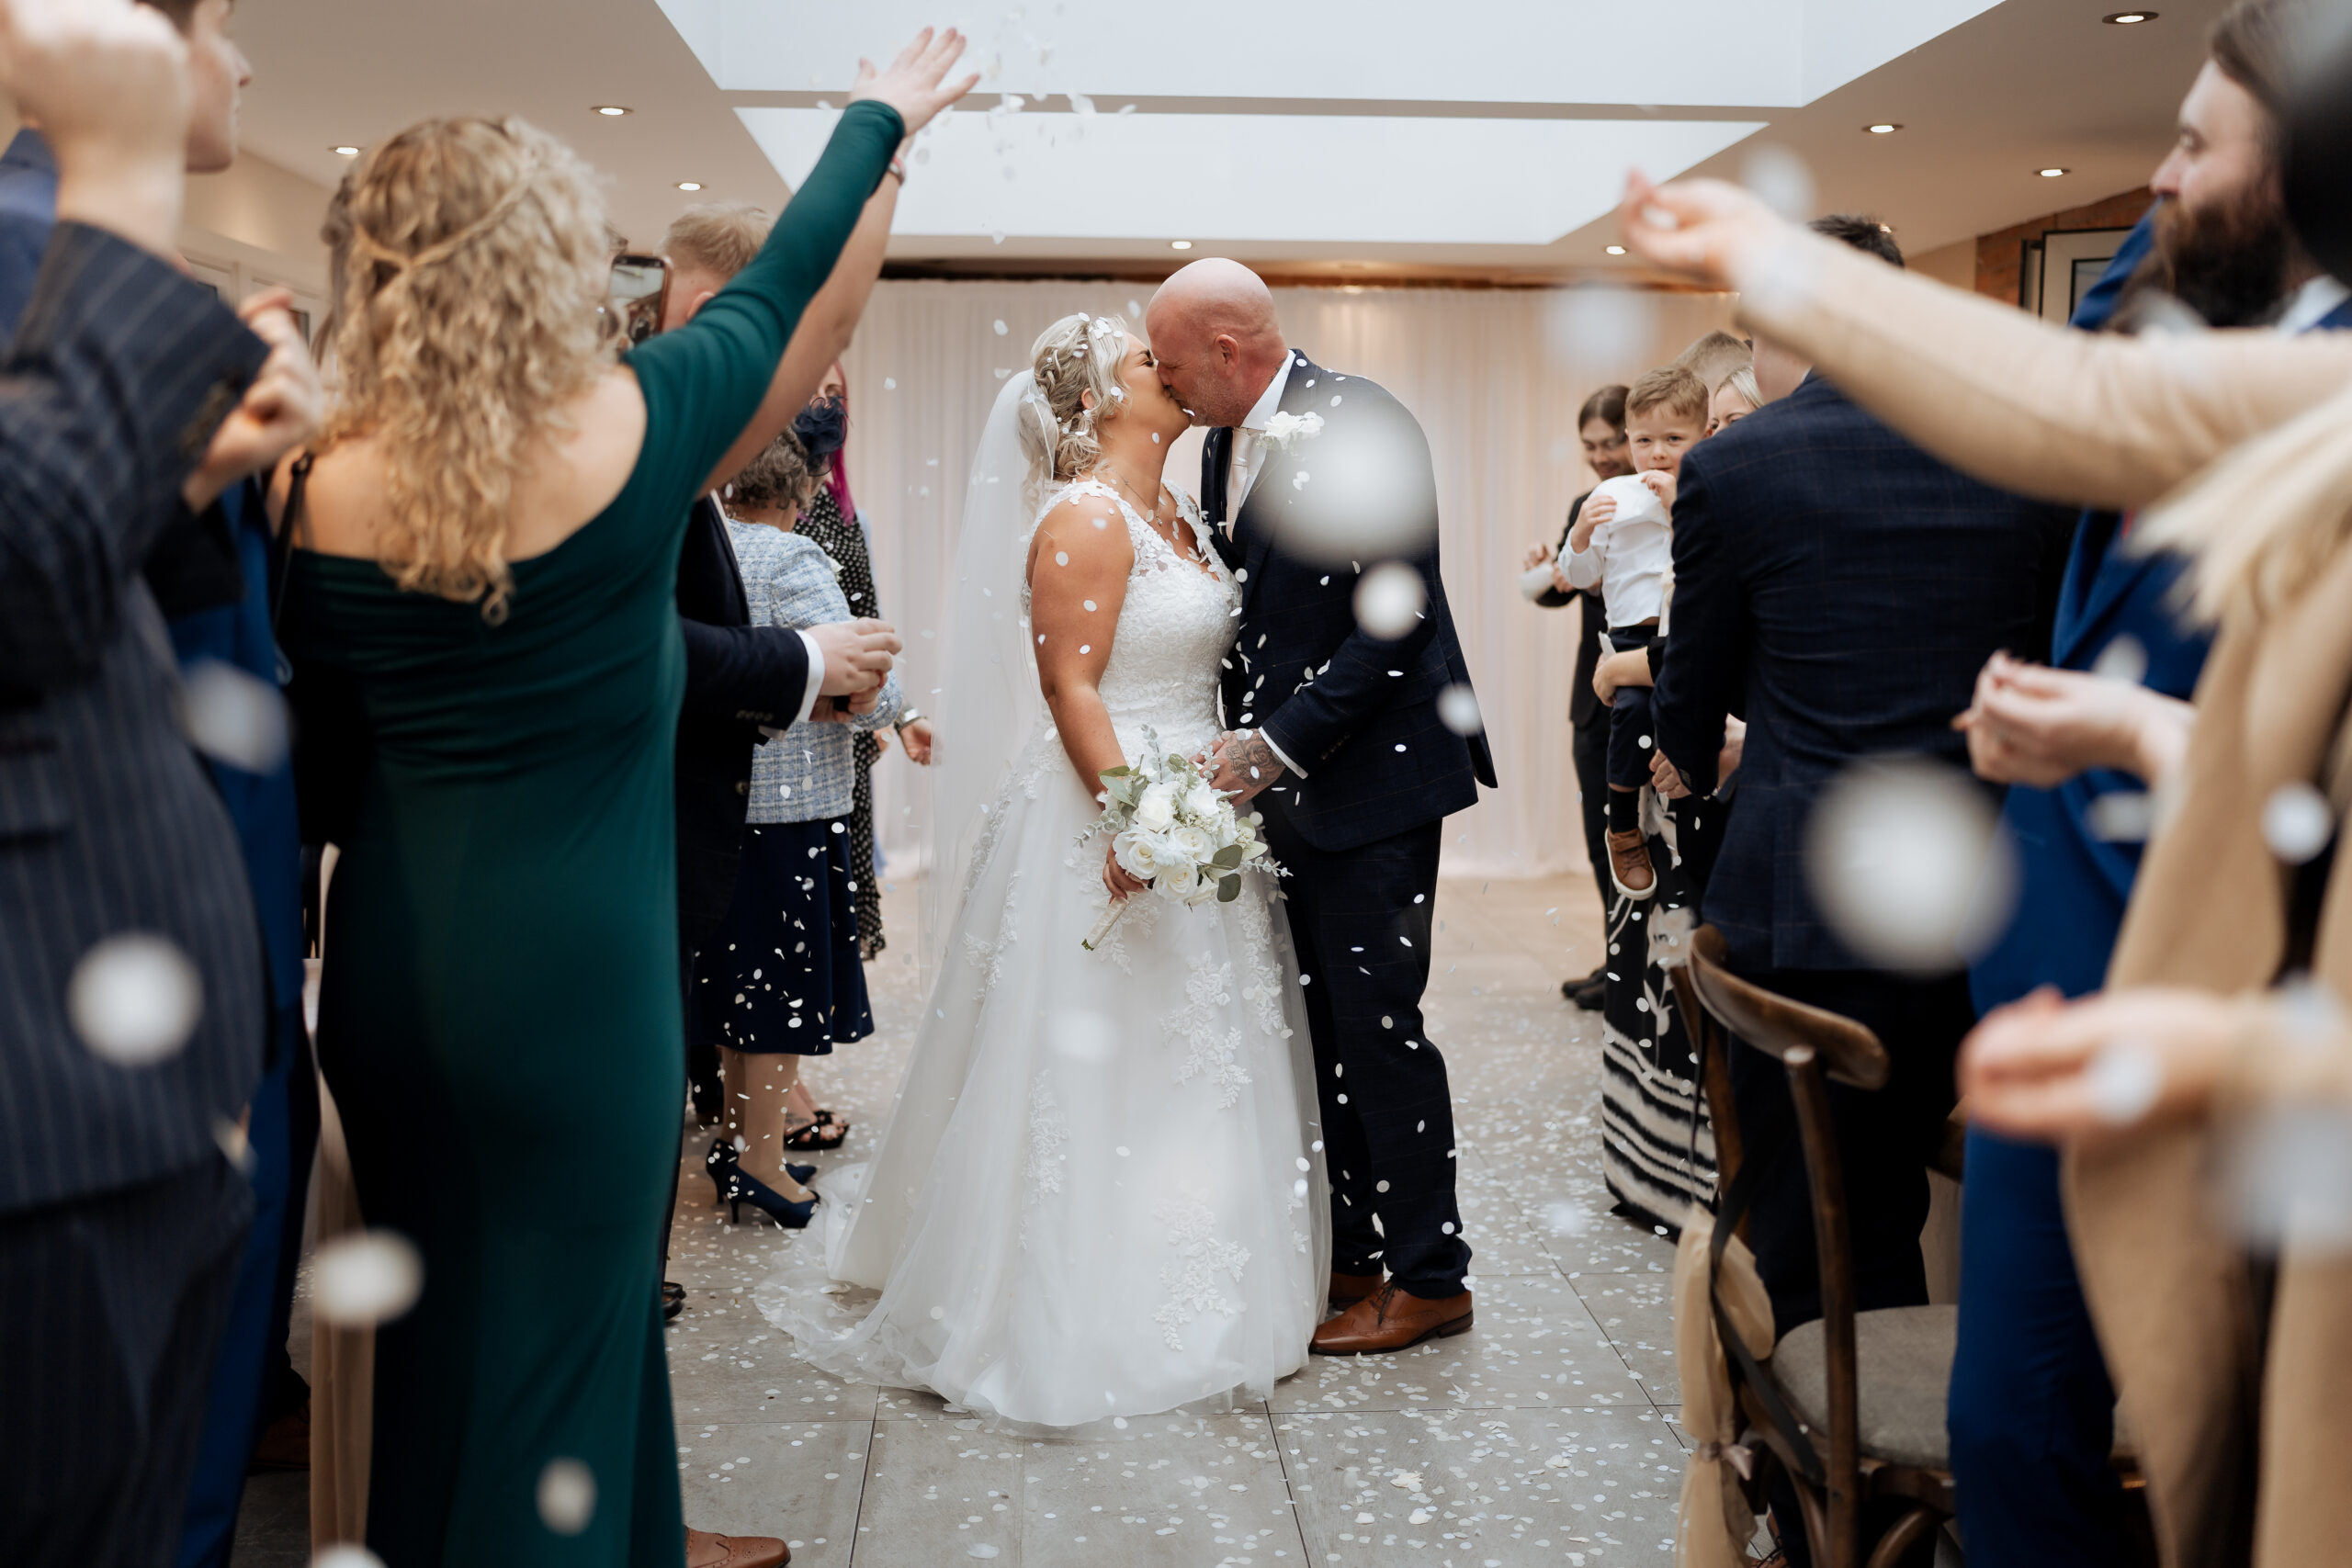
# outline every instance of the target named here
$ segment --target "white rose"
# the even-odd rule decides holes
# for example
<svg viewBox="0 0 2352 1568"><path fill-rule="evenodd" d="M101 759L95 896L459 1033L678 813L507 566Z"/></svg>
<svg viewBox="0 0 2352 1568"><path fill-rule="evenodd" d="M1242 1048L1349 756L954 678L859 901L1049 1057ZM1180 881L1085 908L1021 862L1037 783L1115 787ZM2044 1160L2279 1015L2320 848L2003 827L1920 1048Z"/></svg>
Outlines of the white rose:
<svg viewBox="0 0 2352 1568"><path fill-rule="evenodd" d="M1135 821L1137 827L1153 833L1162 832L1173 825L1177 811L1177 792L1171 784L1156 784L1145 791L1135 810Z"/></svg>
<svg viewBox="0 0 2352 1568"><path fill-rule="evenodd" d="M1174 829L1166 836L1170 847L1182 860L1195 866L1204 865L1219 849L1215 835L1203 827L1188 824Z"/></svg>
<svg viewBox="0 0 2352 1568"><path fill-rule="evenodd" d="M1154 852L1155 836L1131 829L1117 835L1114 840L1114 851L1118 865L1130 875L1146 882L1151 882L1163 869Z"/></svg>
<svg viewBox="0 0 2352 1568"><path fill-rule="evenodd" d="M1213 820L1223 814L1224 799L1204 778L1194 783L1185 795L1183 808L1185 815L1196 820L1205 822Z"/></svg>

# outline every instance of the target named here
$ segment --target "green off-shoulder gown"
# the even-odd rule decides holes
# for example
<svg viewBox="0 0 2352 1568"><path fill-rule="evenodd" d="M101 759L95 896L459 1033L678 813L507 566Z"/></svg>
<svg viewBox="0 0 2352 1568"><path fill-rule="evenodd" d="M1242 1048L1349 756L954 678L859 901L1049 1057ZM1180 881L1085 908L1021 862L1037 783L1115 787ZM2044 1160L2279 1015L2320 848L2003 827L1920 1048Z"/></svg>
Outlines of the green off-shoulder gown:
<svg viewBox="0 0 2352 1568"><path fill-rule="evenodd" d="M297 553L281 631L301 685L339 694L353 784L330 905L318 1053L344 1121L366 1222L404 1235L423 1255L422 1295L378 1337L368 1544L392 1568L451 1564L678 1565L684 1545L656 1258L682 1108L682 1012L676 964L673 751L685 672L673 591L684 525L700 488L760 404L803 307L829 274L903 132L894 110L854 104L759 258L689 324L630 354L650 416L642 451L626 488L605 512L547 554L514 563L511 613L492 626L477 606L398 590L374 561ZM586 1521L541 1499L575 1503L560 1461L583 1467L594 1495Z"/></svg>

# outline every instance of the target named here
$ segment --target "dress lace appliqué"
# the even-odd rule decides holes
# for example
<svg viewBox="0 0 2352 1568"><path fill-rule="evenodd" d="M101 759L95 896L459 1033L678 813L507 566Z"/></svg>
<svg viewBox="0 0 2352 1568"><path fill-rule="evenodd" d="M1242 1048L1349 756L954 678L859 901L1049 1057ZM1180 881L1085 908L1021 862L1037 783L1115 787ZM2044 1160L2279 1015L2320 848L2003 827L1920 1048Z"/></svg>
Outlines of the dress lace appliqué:
<svg viewBox="0 0 2352 1568"><path fill-rule="evenodd" d="M1176 1070L1175 1080L1180 1086L1202 1076L1217 1090L1219 1109L1233 1110L1251 1080L1238 1060L1242 1043L1239 1029L1219 1028L1222 1010L1230 1005L1234 974L1231 963L1216 964L1206 952L1194 958L1186 984L1187 1005L1163 1024L1169 1040L1187 1046L1187 1055Z"/></svg>
<svg viewBox="0 0 2352 1568"><path fill-rule="evenodd" d="M1154 1314L1170 1349L1181 1352L1185 1348L1181 1329L1199 1317L1210 1314L1231 1318L1244 1309L1226 1295L1218 1277L1225 1273L1238 1286L1251 1255L1245 1246L1219 1241L1214 1236L1215 1214L1206 1204L1187 1195L1166 1200L1154 1215L1165 1227L1180 1261L1161 1271L1160 1281L1172 1299Z"/></svg>

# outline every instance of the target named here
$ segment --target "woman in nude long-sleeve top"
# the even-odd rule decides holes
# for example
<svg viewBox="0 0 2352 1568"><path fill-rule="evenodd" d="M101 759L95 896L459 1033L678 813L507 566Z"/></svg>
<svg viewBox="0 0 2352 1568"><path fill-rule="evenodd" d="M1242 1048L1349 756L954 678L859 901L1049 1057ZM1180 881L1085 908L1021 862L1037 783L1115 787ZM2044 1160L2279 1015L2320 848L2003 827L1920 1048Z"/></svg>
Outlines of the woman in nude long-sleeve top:
<svg viewBox="0 0 2352 1568"><path fill-rule="evenodd" d="M2352 991L2352 876L2336 885L2330 849L2292 864L2266 838L2265 820L2324 799L2331 829L2352 786L2352 335L2223 332L2129 339L2069 333L1995 303L1873 264L1787 223L1736 188L1701 180L1654 189L1636 176L1621 211L1629 245L1651 264L1739 293L1747 324L1812 362L1858 402L1939 456L1991 481L2046 498L2143 513L2138 539L2193 557L2194 613L2219 626L2190 740L2145 858L2104 994L2069 1006L2041 994L1988 1017L1972 1040L1961 1070L1972 1113L1999 1132L2066 1143L2069 1226L2095 1317L2140 1450L2169 1564L2339 1561L2352 1539L2352 1497L2337 1462L2352 1427L2352 1255L2295 1234L2258 1263L2221 1219L2210 1188L2236 1129L2289 1103L2332 1106L2352 1142L2352 1023L2335 998ZM2352 1224L2352 1189L2302 1194L2338 1234ZM2307 970L2320 984L2272 991L2279 977ZM2342 276L2352 256L2321 256Z"/></svg>

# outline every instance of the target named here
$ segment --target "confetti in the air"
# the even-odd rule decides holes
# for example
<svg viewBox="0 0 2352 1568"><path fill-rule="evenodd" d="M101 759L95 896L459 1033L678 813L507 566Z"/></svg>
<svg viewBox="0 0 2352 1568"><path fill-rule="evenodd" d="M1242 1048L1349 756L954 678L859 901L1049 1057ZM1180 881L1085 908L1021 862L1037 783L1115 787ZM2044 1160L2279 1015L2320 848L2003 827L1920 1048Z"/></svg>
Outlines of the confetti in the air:
<svg viewBox="0 0 2352 1568"><path fill-rule="evenodd" d="M1371 636L1390 641L1403 637L1413 629L1427 601L1426 588L1418 571L1398 562L1385 562L1365 574L1358 585L1352 601L1357 623Z"/></svg>
<svg viewBox="0 0 2352 1568"><path fill-rule="evenodd" d="M198 661L187 673L185 684L185 724L191 744L209 757L247 773L266 773L275 771L286 759L289 747L289 726L285 700L277 687L215 658Z"/></svg>
<svg viewBox="0 0 2352 1568"><path fill-rule="evenodd" d="M1807 856L1810 885L1832 927L1850 949L1871 964L1915 973L1949 970L1983 953L2007 928L2016 899L2016 852L1986 793L1963 773L1922 761L1902 759L1860 762L1836 780L1816 803L1808 827Z"/></svg>
<svg viewBox="0 0 2352 1568"><path fill-rule="evenodd" d="M1442 691L1437 701L1437 711L1442 723L1450 730L1458 735L1467 737L1478 734L1483 728L1482 716L1474 692L1466 684L1454 683Z"/></svg>
<svg viewBox="0 0 2352 1568"><path fill-rule="evenodd" d="M2263 839L2275 855L2290 864L2302 864L2314 858L2334 836L2334 815L2325 795L2308 783L2296 782L2281 786L2267 798L2262 815Z"/></svg>
<svg viewBox="0 0 2352 1568"><path fill-rule="evenodd" d="M413 1245L395 1232L378 1229L336 1237L320 1247L313 1261L313 1304L319 1317L343 1327L369 1327L401 1317L414 1304L423 1286L423 1262Z"/></svg>
<svg viewBox="0 0 2352 1568"><path fill-rule="evenodd" d="M196 966L175 944L164 937L144 933L129 933L106 939L90 949L76 964L68 982L66 1011L75 1032L92 1055L121 1067L148 1066L174 1056L183 1049L200 1018L204 987Z"/></svg>
<svg viewBox="0 0 2352 1568"><path fill-rule="evenodd" d="M566 1537L582 1534L594 1518L597 1491L594 1476L586 1464L573 1458L559 1458L549 1461L542 1471L537 1489L537 1506L543 1523L551 1533Z"/></svg>

